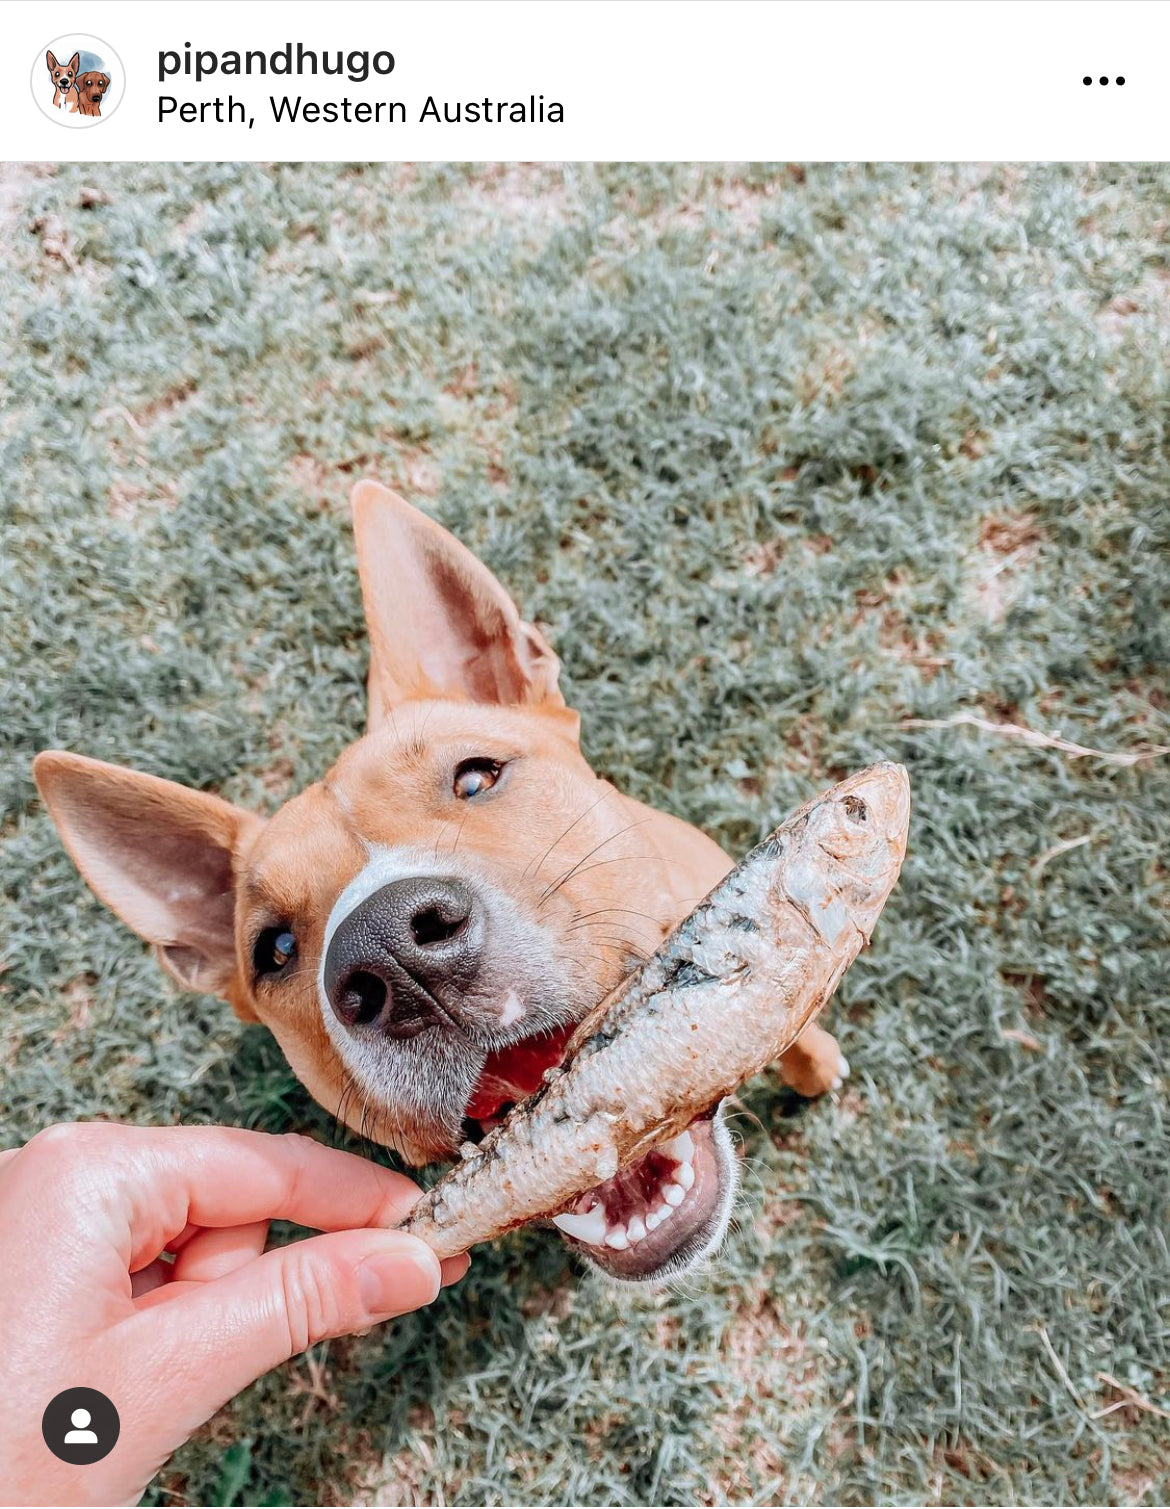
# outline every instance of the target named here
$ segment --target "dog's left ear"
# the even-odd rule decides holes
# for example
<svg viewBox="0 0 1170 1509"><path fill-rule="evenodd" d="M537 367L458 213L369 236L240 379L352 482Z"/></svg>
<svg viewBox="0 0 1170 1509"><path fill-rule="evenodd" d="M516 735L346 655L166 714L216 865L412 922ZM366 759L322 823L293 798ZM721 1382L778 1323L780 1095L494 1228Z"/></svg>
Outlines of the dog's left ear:
<svg viewBox="0 0 1170 1509"><path fill-rule="evenodd" d="M377 728L395 703L415 698L435 697L531 708L555 714L565 733L576 740L579 730L579 716L567 708L558 686L559 660L538 630L522 620L511 597L487 568L445 529L377 482L363 481L355 487L351 498L360 577L370 641L369 728Z"/></svg>
<svg viewBox="0 0 1170 1509"><path fill-rule="evenodd" d="M237 964L234 931L235 874L240 857L263 823L261 819L215 796L135 771L60 750L38 754L32 769L40 793L72 859L91 889L128 925L154 946L163 965L185 988L217 994L230 1001L240 1017L254 1020Z"/></svg>
<svg viewBox="0 0 1170 1509"><path fill-rule="evenodd" d="M80 68L80 54L78 50L73 56L68 65L68 70L75 78Z"/></svg>

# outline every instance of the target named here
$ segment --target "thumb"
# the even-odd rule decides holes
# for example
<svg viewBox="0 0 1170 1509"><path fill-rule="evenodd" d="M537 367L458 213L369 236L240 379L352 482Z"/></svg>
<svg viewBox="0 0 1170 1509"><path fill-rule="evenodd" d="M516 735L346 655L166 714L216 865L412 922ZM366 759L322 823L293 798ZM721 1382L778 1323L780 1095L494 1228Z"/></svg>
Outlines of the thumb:
<svg viewBox="0 0 1170 1509"><path fill-rule="evenodd" d="M363 1229L321 1235L271 1251L220 1279L196 1287L135 1317L130 1325L140 1327L146 1353L139 1375L166 1382L167 1430L177 1426L175 1402L182 1399L182 1415L191 1415L180 1440L230 1398L267 1371L320 1340L347 1334L431 1303L440 1290L440 1261L422 1241L397 1230Z"/></svg>

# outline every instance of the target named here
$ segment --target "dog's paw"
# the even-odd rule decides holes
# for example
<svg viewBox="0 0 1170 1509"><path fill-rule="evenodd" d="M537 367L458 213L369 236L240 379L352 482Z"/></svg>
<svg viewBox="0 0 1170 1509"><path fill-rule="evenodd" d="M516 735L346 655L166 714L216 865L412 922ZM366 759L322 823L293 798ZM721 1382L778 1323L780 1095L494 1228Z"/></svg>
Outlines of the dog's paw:
<svg viewBox="0 0 1170 1509"><path fill-rule="evenodd" d="M803 1097L811 1099L840 1088L849 1072L849 1067L834 1037L814 1023L810 1025L796 1042L778 1061L778 1067L782 1080Z"/></svg>

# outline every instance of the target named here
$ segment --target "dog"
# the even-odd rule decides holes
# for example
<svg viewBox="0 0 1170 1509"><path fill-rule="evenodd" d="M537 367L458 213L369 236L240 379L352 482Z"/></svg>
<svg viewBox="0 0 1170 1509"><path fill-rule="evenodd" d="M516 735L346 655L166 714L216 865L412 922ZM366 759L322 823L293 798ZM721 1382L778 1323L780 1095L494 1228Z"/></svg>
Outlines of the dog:
<svg viewBox="0 0 1170 1509"><path fill-rule="evenodd" d="M367 729L324 776L265 820L214 795L72 753L42 752L33 763L38 788L73 860L95 893L148 942L182 987L225 997L240 1018L268 1025L300 1080L325 1108L415 1164L452 1157L467 1140L477 1140L559 1063L573 1029L732 867L731 858L695 827L624 795L590 768L579 748L579 718L558 690L559 658L487 568L441 526L377 483L366 481L352 495L355 542L370 648ZM712 1253L723 1240L735 1194L737 1162L721 1106L667 1152L656 1150L600 1188L593 1218L557 1217L565 1241L605 1273L630 1282L666 1278ZM809 1098L838 1085L848 1070L833 1037L814 1023L778 1062L782 1079Z"/></svg>
<svg viewBox="0 0 1170 1509"><path fill-rule="evenodd" d="M66 65L58 64L53 53L50 49L46 55L47 67L54 86L53 106L59 108L69 106L71 114L77 111L77 97L75 83L80 66L80 53L76 52Z"/></svg>
<svg viewBox="0 0 1170 1509"><path fill-rule="evenodd" d="M76 90L77 102L73 112L92 117L100 117L102 100L110 85L111 80L109 75L96 71L87 71L79 76L76 81Z"/></svg>

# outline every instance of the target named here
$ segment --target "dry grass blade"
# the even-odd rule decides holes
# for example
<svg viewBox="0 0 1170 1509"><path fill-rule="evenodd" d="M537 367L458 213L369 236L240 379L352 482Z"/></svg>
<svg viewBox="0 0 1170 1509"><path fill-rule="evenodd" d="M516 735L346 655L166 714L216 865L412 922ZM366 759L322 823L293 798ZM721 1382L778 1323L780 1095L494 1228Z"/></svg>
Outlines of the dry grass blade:
<svg viewBox="0 0 1170 1509"><path fill-rule="evenodd" d="M1122 1396L1121 1400L1094 1413L1093 1418L1100 1418L1128 1405L1142 1412L1170 1421L1170 1412L1157 1406L1133 1387L1122 1383L1110 1374L1105 1372L1098 1372L1096 1377Z"/></svg>
<svg viewBox="0 0 1170 1509"><path fill-rule="evenodd" d="M1073 758L1090 758L1121 767L1130 767L1170 754L1170 746L1154 746L1124 751L1104 751L1031 729L1015 723L988 720L969 713L959 713L945 719L904 719L896 725L899 730L922 729L942 729L960 726L970 726L992 735L1017 739L1033 747L1059 750Z"/></svg>
<svg viewBox="0 0 1170 1509"><path fill-rule="evenodd" d="M1092 842L1094 834L1086 834L1059 843L1044 851L1034 862L1032 866L1032 876L1037 879L1050 862L1063 854L1071 852Z"/></svg>

